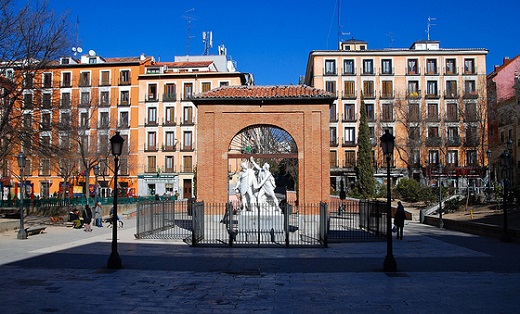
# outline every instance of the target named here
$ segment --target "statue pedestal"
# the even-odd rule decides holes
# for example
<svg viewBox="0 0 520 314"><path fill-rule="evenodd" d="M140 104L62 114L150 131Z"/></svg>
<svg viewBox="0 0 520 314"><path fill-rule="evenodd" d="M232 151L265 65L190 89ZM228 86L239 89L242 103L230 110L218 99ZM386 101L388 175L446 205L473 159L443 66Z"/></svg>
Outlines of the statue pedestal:
<svg viewBox="0 0 520 314"><path fill-rule="evenodd" d="M253 243L262 242L285 243L284 222L284 215L282 215L280 211L265 212L251 211L242 211L240 215L237 216L238 226L238 233L236 237L237 243Z"/></svg>

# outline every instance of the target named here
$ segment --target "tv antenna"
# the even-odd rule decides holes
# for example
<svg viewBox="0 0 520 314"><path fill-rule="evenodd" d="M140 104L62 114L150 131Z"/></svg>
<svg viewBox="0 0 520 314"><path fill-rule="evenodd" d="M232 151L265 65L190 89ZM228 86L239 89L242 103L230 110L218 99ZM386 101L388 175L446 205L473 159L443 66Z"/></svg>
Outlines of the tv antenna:
<svg viewBox="0 0 520 314"><path fill-rule="evenodd" d="M392 48L393 47L394 35L392 32L388 32L390 33L386 34L389 38L389 48Z"/></svg>
<svg viewBox="0 0 520 314"><path fill-rule="evenodd" d="M427 35L427 39L429 42L430 38L431 27L437 25L431 22L436 20L436 18L428 17L427 22L428 20L427 27L427 31L426 29Z"/></svg>
<svg viewBox="0 0 520 314"><path fill-rule="evenodd" d="M187 15L187 55L191 54L190 53L190 44L191 38L195 37L193 36L191 36L191 18L192 20L191 14L195 9L193 8L185 12Z"/></svg>
<svg viewBox="0 0 520 314"><path fill-rule="evenodd" d="M209 55L210 49L211 49L213 44L212 35L212 31L208 31L210 32L202 32L202 40L204 44L204 51L203 55Z"/></svg>
<svg viewBox="0 0 520 314"><path fill-rule="evenodd" d="M77 15L77 19L75 29L76 27L76 46L74 47L72 47L73 55L75 56L79 53L81 54L83 50L81 49L83 48L79 47L79 15Z"/></svg>

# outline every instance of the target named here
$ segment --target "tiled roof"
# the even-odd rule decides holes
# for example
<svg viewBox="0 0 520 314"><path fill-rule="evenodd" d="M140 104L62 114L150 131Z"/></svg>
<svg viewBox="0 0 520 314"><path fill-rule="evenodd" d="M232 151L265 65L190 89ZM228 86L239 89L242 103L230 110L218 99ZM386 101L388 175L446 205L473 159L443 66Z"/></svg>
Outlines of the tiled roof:
<svg viewBox="0 0 520 314"><path fill-rule="evenodd" d="M116 57L114 58L102 58L107 62L112 63L116 63L133 62L139 62L141 61L140 57Z"/></svg>
<svg viewBox="0 0 520 314"><path fill-rule="evenodd" d="M176 68L180 68L201 67L205 67L209 66L214 62L212 61L186 61L184 62L157 62L148 66L148 67L152 67L163 66L165 65L169 67Z"/></svg>
<svg viewBox="0 0 520 314"><path fill-rule="evenodd" d="M193 99L288 99L311 98L335 98L335 95L326 91L304 85L289 85L287 86L229 86L217 88L207 92L198 94L193 96Z"/></svg>

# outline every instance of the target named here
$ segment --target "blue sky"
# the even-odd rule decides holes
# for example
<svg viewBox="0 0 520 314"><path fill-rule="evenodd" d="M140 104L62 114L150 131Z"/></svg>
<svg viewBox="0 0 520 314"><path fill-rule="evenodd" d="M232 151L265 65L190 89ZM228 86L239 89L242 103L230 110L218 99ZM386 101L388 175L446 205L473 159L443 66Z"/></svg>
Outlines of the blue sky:
<svg viewBox="0 0 520 314"><path fill-rule="evenodd" d="M79 35L80 45L85 52L91 49L104 57L137 56L144 53L162 61L171 61L175 56L188 54L188 15L191 16L190 55L203 54L202 31L213 31L214 47L210 53L217 54L217 45L224 44L228 50L228 56L235 60L239 71L253 73L257 85L274 85L297 84L300 75L304 75L308 56L311 50L337 49L337 0L260 1L162 0L139 1L133 0L86 0L51 0L51 6L57 11L68 11L73 26L79 16ZM427 38L426 30L428 17L436 18L431 29L431 39L440 41L442 48L488 48L487 69L488 73L507 56L512 58L520 53L520 16L520 0L503 0L487 1L479 0L395 1L391 2L380 0L351 1L341 0L341 31L351 35L343 35L342 39L355 38L367 41L370 49L393 48L409 48L414 41Z"/></svg>

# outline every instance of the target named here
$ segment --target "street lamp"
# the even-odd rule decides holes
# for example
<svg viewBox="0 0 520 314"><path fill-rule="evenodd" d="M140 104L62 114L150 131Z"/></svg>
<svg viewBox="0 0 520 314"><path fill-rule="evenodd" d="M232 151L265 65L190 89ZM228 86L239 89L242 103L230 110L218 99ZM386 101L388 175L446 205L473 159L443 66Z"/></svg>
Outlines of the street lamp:
<svg viewBox="0 0 520 314"><path fill-rule="evenodd" d="M113 203L112 224L112 239L111 254L108 260L107 265L108 269L118 269L122 267L121 259L117 250L117 230L118 226L117 199L118 194L117 191L117 186L119 166L119 156L121 156L124 139L120 134L120 132L116 132L114 136L110 138L111 146L111 151L114 158L115 167L114 172L114 194Z"/></svg>
<svg viewBox="0 0 520 314"><path fill-rule="evenodd" d="M508 202L509 176L510 168L509 170L510 164L510 157L509 150L506 149L500 156L501 160L502 169L503 185L503 229L502 242L510 242L510 238L508 230L508 215L507 208Z"/></svg>
<svg viewBox="0 0 520 314"><path fill-rule="evenodd" d="M489 148L486 152L488 161L487 176L488 180L487 181L487 190L486 197L488 201L491 199L491 158L492 152Z"/></svg>
<svg viewBox="0 0 520 314"><path fill-rule="evenodd" d="M383 153L386 157L387 167L387 206L386 219L387 229L386 233L387 237L387 253L384 262L384 272L394 272L397 270L397 266L396 261L393 255L392 231L391 222L392 217L391 204L391 190L390 167L391 157L393 153L394 147L394 143L395 137L389 133L389 130L385 130L385 134L380 137L381 145Z"/></svg>
<svg viewBox="0 0 520 314"><path fill-rule="evenodd" d="M20 227L17 235L17 239L27 239L27 235L24 226L24 207L23 203L24 195L24 179L23 177L24 173L24 169L26 162L26 156L22 150L18 155L17 157L18 165L20 169Z"/></svg>
<svg viewBox="0 0 520 314"><path fill-rule="evenodd" d="M443 213L442 204L442 190L441 179L442 169L442 165L439 160L438 168L439 170L438 176L439 194L439 228L443 228L443 222L442 217Z"/></svg>
<svg viewBox="0 0 520 314"><path fill-rule="evenodd" d="M97 164L93 166L93 170L95 175L95 186L94 190L95 194L95 204L97 204L98 200L98 179L100 168L99 164Z"/></svg>

